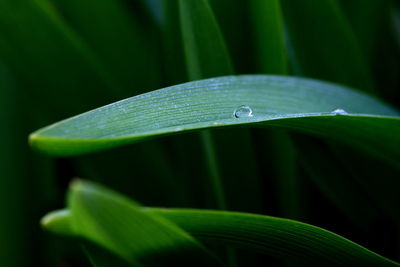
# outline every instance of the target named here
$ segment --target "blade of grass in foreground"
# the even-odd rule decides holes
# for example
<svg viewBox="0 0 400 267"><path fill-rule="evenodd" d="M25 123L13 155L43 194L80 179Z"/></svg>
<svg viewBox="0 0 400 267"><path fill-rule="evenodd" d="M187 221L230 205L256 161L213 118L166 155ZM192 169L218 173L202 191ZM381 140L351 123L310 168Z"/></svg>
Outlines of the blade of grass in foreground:
<svg viewBox="0 0 400 267"><path fill-rule="evenodd" d="M232 246L237 248L254 250L272 256L291 260L296 263L307 263L307 266L399 266L399 264L372 252L340 236L321 228L295 221L267 216L244 213L204 210L147 208L140 207L131 200L107 189L85 182L72 185L68 204L69 210L56 211L49 214L43 218L42 224L46 229L59 234L76 235L93 240L119 255L131 257L137 254L168 251L168 242L162 248L159 243L166 242L166 230L179 233L168 238L176 240L185 236L190 237L186 232L206 243ZM146 254L155 260L159 260L156 254ZM140 224L146 221L151 222L151 226L144 224ZM141 225L141 232L134 232ZM169 244L184 245L182 242ZM184 256L185 251L181 251L179 255ZM118 235L119 239L109 239ZM157 245L150 246L151 241Z"/></svg>
<svg viewBox="0 0 400 267"><path fill-rule="evenodd" d="M185 209L171 209L143 208L142 212L146 214L155 214L171 221L199 240L207 244L230 246L238 249L249 250L286 260L291 263L300 264L306 264L306 266L400 266L397 262L392 261L330 231L307 224L291 220L268 216L245 213L220 211ZM77 234L69 227L65 227L61 225L68 225L72 217L69 210L59 210L47 214L43 219L43 227L56 234L74 236ZM210 225L210 221L215 222Z"/></svg>
<svg viewBox="0 0 400 267"><path fill-rule="evenodd" d="M211 256L204 247L189 235L171 222L155 214L146 214L141 211L139 205L127 198L101 186L85 181L77 180L71 183L68 198L68 206L72 216L69 219L69 223L63 222L59 229L70 231L76 236L84 238L110 251L132 264L139 264L145 266L167 266L181 266L178 264L186 264L186 266L219 266L215 258ZM44 220L44 225L48 222Z"/></svg>
<svg viewBox="0 0 400 267"><path fill-rule="evenodd" d="M328 83L308 79L261 75L247 75L243 76L230 76L203 80L170 87L123 100L54 124L31 134L30 139L31 144L38 149L53 155L68 156L83 154L135 142L159 135L163 135L214 127L239 126L266 126L270 125L294 129L316 135L335 139L353 146L385 159L397 166L400 158L400 118L397 111L381 102L362 93Z"/></svg>
<svg viewBox="0 0 400 267"><path fill-rule="evenodd" d="M400 266L400 265L338 235L318 227L296 221L268 216L234 212L213 211L186 209L149 209L148 213L160 215L170 220L198 239L206 243L226 245L243 249L251 249L272 256L299 263L303 263L309 266Z"/></svg>

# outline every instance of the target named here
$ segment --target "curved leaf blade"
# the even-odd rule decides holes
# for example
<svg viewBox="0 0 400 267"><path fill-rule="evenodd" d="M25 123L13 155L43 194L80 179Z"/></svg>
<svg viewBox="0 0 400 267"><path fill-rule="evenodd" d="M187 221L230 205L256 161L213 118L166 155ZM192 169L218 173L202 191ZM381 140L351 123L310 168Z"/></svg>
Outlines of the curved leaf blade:
<svg viewBox="0 0 400 267"><path fill-rule="evenodd" d="M76 236L82 237L97 244L119 256L131 264L149 266L157 266L161 263L165 266L174 266L185 263L189 265L200 266L207 264L211 266L218 266L216 259L211 256L204 247L188 234L171 222L154 214L145 214L139 209L140 205L129 199L115 192L93 183L85 181L77 180L71 184L68 197L68 205L71 216L66 213L53 214L53 220L58 218L59 231L69 232ZM51 219L47 218L42 221L44 225Z"/></svg>
<svg viewBox="0 0 400 267"><path fill-rule="evenodd" d="M259 59L255 62L263 73L274 74L284 74L288 73L288 61L284 41L284 28L282 14L280 4L280 0L265 1L261 0L254 0L249 2L251 10L251 16L253 29L252 29L255 41L253 45Z"/></svg>
<svg viewBox="0 0 400 267"><path fill-rule="evenodd" d="M269 216L246 213L207 210L183 209L141 208L142 213L161 216L177 225L182 229L205 243L223 245L243 249L250 249L265 254L299 263L305 263L309 266L400 266L397 262L392 261L361 246L337 234L315 226L292 220ZM70 235L75 234L67 227L63 227L71 221L72 215L67 209L50 213L43 218L46 222L43 227L57 234Z"/></svg>
<svg viewBox="0 0 400 267"><path fill-rule="evenodd" d="M261 215L250 214L246 213L187 209L149 209L149 213L160 215L172 221L195 237L205 242L234 246L239 248L250 249L273 256L305 263L309 266L399 266L399 264L383 257L351 241L324 229L307 224L291 220Z"/></svg>
<svg viewBox="0 0 400 267"><path fill-rule="evenodd" d="M373 153L396 163L400 156L400 130L400 118L397 111L372 97L350 89L324 82L301 78L259 75L245 75L243 76L228 76L191 82L154 91L114 103L57 123L37 131L30 136L30 141L33 146L52 155L68 156L81 154L139 141L150 137L212 127L231 126L266 126L271 125L295 129L316 135L333 138ZM250 116L235 117L235 111L242 106L249 106L253 112ZM331 112L339 109L346 110L346 115L341 112Z"/></svg>
<svg viewBox="0 0 400 267"><path fill-rule="evenodd" d="M179 0L180 15L182 36L184 45L187 67L190 80L195 80L205 78L231 74L233 71L228 53L217 23L207 0L190 1Z"/></svg>

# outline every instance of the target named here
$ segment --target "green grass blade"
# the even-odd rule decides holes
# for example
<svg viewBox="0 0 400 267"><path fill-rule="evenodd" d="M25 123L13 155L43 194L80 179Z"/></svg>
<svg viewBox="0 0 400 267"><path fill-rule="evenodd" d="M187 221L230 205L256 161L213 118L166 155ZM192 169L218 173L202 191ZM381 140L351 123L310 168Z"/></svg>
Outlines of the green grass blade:
<svg viewBox="0 0 400 267"><path fill-rule="evenodd" d="M276 194L278 200L277 203L279 211L278 216L291 219L300 220L304 219L304 201L307 197L302 190L302 180L300 180L298 159L301 154L295 146L290 135L281 129L269 129L269 130L264 137L266 143L264 151L266 160L268 163L272 179L272 186L277 193Z"/></svg>
<svg viewBox="0 0 400 267"><path fill-rule="evenodd" d="M374 74L380 94L393 104L400 103L400 92L398 89L400 86L400 76L399 74L400 64L400 7L398 1L378 1L379 3L380 20L375 38L375 42L373 45L373 54L371 56L373 66ZM367 20L371 19L368 24L376 20L376 15L374 15L370 18L366 14ZM361 27L362 22L360 22L360 29L364 34L364 30ZM369 39L373 38L375 34L371 33L372 36L368 36ZM368 49L367 44L365 49Z"/></svg>
<svg viewBox="0 0 400 267"><path fill-rule="evenodd" d="M179 4L180 20L182 36L188 74L190 80L196 80L211 77L232 74L233 72L229 56L222 36L212 10L207 0L191 1L180 0ZM212 134L208 131L203 131L200 136L203 147L206 165L208 169L208 175L212 190L219 209L227 209L226 199L219 166L216 147Z"/></svg>
<svg viewBox="0 0 400 267"><path fill-rule="evenodd" d="M255 251L275 257L282 258L298 264L305 263L309 266L400 266L399 264L375 253L339 235L318 227L292 220L268 216L245 213L220 211L185 209L175 209L141 208L142 213L163 217L177 225L203 242L209 244L227 245L237 248ZM67 209L50 213L43 218L46 222L43 226L54 233L67 235L75 234L64 227L60 227L56 224L66 225L73 216Z"/></svg>
<svg viewBox="0 0 400 267"><path fill-rule="evenodd" d="M225 75L234 73L233 71L229 57L217 23L213 15L211 8L206 0L190 1L180 0L179 2L182 33L188 72L190 80L195 80L212 77Z"/></svg>
<svg viewBox="0 0 400 267"><path fill-rule="evenodd" d="M76 234L73 230L71 226L71 220L70 211L66 209L62 210L57 210L50 213L43 217L41 221L41 225L50 231L55 233L59 233L63 235L75 236ZM88 257L92 265L96 267L101 266L110 266L113 264L117 264L117 266L132 266L126 262L126 261L104 249L89 242L85 242L81 245L84 252Z"/></svg>
<svg viewBox="0 0 400 267"><path fill-rule="evenodd" d="M290 0L282 0L282 7L289 36L289 38L302 72L305 76L337 82L345 84L361 90L373 90L373 84L367 62L354 34L351 29L349 24L342 12L338 3L334 0L320 1L306 0L302 1Z"/></svg>
<svg viewBox="0 0 400 267"><path fill-rule="evenodd" d="M200 266L207 263L211 266L217 266L215 259L211 257L202 245L174 224L158 215L146 214L141 211L139 205L127 198L112 191L95 184L78 180L71 184L68 197L68 206L71 213L69 220L70 228L64 227L67 231L71 230L75 235L86 239L112 252L132 264L142 264L146 266L159 266L162 262L164 266L177 266L184 263L189 265ZM65 219L65 213L60 215ZM46 224L46 219L42 222Z"/></svg>
<svg viewBox="0 0 400 267"><path fill-rule="evenodd" d="M257 56L257 64L259 65L259 69L264 73L269 74L278 74L282 75L288 73L288 65L285 46L284 43L284 35L283 22L280 5L280 0L271 0L267 1L263 0L255 0L250 1L253 24L253 34L255 41L255 48Z"/></svg>
<svg viewBox="0 0 400 267"><path fill-rule="evenodd" d="M184 52L182 40L180 21L179 10L179 0L163 0L163 7L165 22L161 28L163 40L164 71L164 72L167 77L167 84L176 84L181 83L187 81L187 73L185 63Z"/></svg>
<svg viewBox="0 0 400 267"><path fill-rule="evenodd" d="M363 1L301 1L282 0L286 16L289 39L294 48L301 69L305 75L337 82L348 84L363 90L373 89L373 77L370 71L372 61L370 54L376 34L377 23L382 15L382 8L384 1L370 1L360 4ZM303 143L302 159L312 158L329 159L326 163L316 164L309 163L306 170L318 188L322 192L343 212L365 228L371 225L371 215L375 212L369 212L354 203L363 203L363 197L359 196L362 189L354 180L354 175L350 175L347 169L352 169L360 162L364 168L372 172L373 165L366 164L355 155L347 156L352 152L345 148L342 152L332 153L333 146L325 148L321 153L313 156L312 144L304 145L305 141L301 140L299 144ZM379 52L377 69L387 72L382 68L388 64L382 64L382 53ZM383 79L378 86L389 89L391 86L386 85L387 79ZM347 19L341 9L340 2L341 2L349 15ZM380 176L385 177L383 184L387 184L391 178L380 173ZM369 190L375 196L386 190ZM339 162L342 157L347 157L352 160ZM344 199L353 200L350 204L344 203ZM365 183L369 183L366 177L360 178ZM341 174L338 179L334 173ZM326 174L328 168L333 170ZM391 52L390 58L394 58ZM362 217L356 218L356 214ZM322 164L326 167L321 169ZM385 189L390 191L389 187Z"/></svg>
<svg viewBox="0 0 400 267"><path fill-rule="evenodd" d="M196 80L211 77L233 74L233 71L226 47L218 25L208 0L190 1L180 0L179 5L180 19L183 43L186 59L186 64L189 80ZM201 141L203 148L204 157L208 172L207 175L211 188L212 195L216 198L216 208L224 210L228 209L224 185L221 173L219 160L217 154L218 150L213 135L210 131L202 131L200 134ZM232 267L236 266L234 252L227 250L228 265Z"/></svg>
<svg viewBox="0 0 400 267"><path fill-rule="evenodd" d="M92 267L107 267L112 266L125 267L129 267L133 265L129 263L117 256L113 254L109 251L100 247L94 245L90 243L86 242L86 243L81 245L81 248L88 258ZM142 267L144 266L137 263L133 266Z"/></svg>
<svg viewBox="0 0 400 267"><path fill-rule="evenodd" d="M249 5L251 1L245 1L241 0L237 1L225 0L208 0L218 23L222 36L224 37L225 43L231 59L233 68L236 74L240 74L253 73L254 69L254 63L252 47L252 41L249 37L251 33L251 19L249 9Z"/></svg>
<svg viewBox="0 0 400 267"><path fill-rule="evenodd" d="M283 20L280 0L255 0L250 2L255 50L255 57L258 64L257 70L265 74L273 74L286 75L289 73L288 64L288 59L285 44ZM271 162L269 167L274 178L274 182L272 186L275 186L277 193L280 216L293 219L301 219L302 211L300 197L300 183L298 175L297 160L296 152L290 137L285 131L272 129L266 133L265 138L268 144L267 154L270 154Z"/></svg>
<svg viewBox="0 0 400 267"><path fill-rule="evenodd" d="M201 140L203 144L204 154L205 160L209 171L211 190L216 199L216 204L219 209L226 210L227 206L225 192L222 180L221 178L219 165L218 161L214 142L212 134L208 131L202 131L201 134Z"/></svg>
<svg viewBox="0 0 400 267"><path fill-rule="evenodd" d="M298 263L303 262L310 266L400 266L395 262L391 261L360 246L338 235L323 229L296 221L267 216L242 213L198 210L172 209L150 209L149 213L160 215L172 221L198 239L206 242L229 245L245 249L252 249L273 256L292 260Z"/></svg>
<svg viewBox="0 0 400 267"><path fill-rule="evenodd" d="M375 99L350 89L323 82L299 78L259 75L229 76L187 83L162 89L138 96L126 99L60 122L31 134L30 139L31 145L52 155L68 156L91 152L116 146L135 142L158 135L173 134L207 128L227 126L263 126L270 125L291 128L320 136L336 139L375 154L397 164L400 157L399 143L400 119L397 111ZM348 114L334 113L338 109L344 109ZM251 108L252 116L247 116L249 111L247 107Z"/></svg>
<svg viewBox="0 0 400 267"><path fill-rule="evenodd" d="M204 153L205 151L205 163L208 168L209 183L215 196L218 207L222 209L239 209L245 206L252 207L259 206L260 201L255 202L257 190L251 190L253 195L251 197L243 196L246 201L238 200L236 196L233 192L241 191L242 184L243 179L246 179L248 188L257 188L258 184L257 175L252 175L256 172L252 155L253 154L249 133L245 131L233 131L221 136L216 132L212 132L205 131L201 132L201 137ZM237 3L229 3L226 1L218 1L219 8L215 8L212 4L218 4L214 1L203 0L199 1L191 1L179 0L182 37L186 58L188 74L190 80L195 80L210 77L233 74L233 69L231 61L221 29L217 19L221 22L221 16L227 17L231 17L231 14L222 14L215 11L229 4L230 12L237 9ZM248 154L249 156L241 160L241 166L232 166L232 160L235 160L235 154ZM228 157L225 151L233 151ZM243 142L235 142L240 138ZM215 207L215 205L210 205L210 207Z"/></svg>

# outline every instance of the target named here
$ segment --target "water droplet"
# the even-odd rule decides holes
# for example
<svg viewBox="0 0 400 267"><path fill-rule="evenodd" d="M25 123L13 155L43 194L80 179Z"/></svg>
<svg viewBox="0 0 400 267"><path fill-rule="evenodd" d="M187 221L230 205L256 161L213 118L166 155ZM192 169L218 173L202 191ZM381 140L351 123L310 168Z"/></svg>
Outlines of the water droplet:
<svg viewBox="0 0 400 267"><path fill-rule="evenodd" d="M341 108L337 109L336 109L331 112L331 114L338 115L344 115L349 114L343 109L339 109Z"/></svg>
<svg viewBox="0 0 400 267"><path fill-rule="evenodd" d="M253 110L248 106L241 106L235 109L233 114L235 118L252 117L253 115Z"/></svg>

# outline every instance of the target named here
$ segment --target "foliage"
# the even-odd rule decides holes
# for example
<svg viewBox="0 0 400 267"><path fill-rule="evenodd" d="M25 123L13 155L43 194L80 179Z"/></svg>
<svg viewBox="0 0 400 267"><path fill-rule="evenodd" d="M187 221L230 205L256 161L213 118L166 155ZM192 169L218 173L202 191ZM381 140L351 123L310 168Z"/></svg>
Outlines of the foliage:
<svg viewBox="0 0 400 267"><path fill-rule="evenodd" d="M0 113L2 120L0 166L0 209L4 215L0 225L0 261L2 266L25 266L34 262L41 266L68 264L75 266L207 266L399 266L399 223L400 119L399 106L400 6L396 1L288 0L110 0L94 1L30 0L3 0L0 4ZM41 221L44 232L37 223L46 212L61 207L66 192L66 208L48 213ZM80 176L88 180L71 180Z"/></svg>

